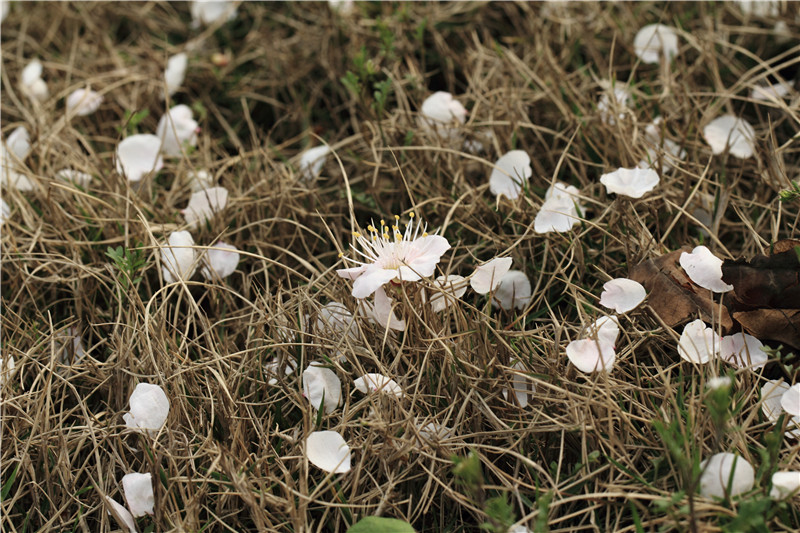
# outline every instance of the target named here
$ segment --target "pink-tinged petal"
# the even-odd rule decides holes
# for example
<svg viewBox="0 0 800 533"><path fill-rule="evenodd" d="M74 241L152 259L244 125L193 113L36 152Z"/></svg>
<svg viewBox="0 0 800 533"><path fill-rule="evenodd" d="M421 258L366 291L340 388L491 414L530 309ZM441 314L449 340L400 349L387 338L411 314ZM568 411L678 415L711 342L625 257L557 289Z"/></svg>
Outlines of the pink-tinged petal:
<svg viewBox="0 0 800 533"><path fill-rule="evenodd" d="M731 453L718 453L701 463L700 494L707 498L715 497L719 498L732 497L750 490L754 486L755 472L751 464L744 458Z"/></svg>
<svg viewBox="0 0 800 533"><path fill-rule="evenodd" d="M600 299L600 304L607 308L612 309L621 314L629 311L640 305L644 300L646 296L646 291L642 285L635 281L627 278L618 278L609 281L604 284Z"/></svg>
<svg viewBox="0 0 800 533"><path fill-rule="evenodd" d="M717 293L723 293L733 290L733 286L726 283L722 280L722 260L718 258L705 246L698 246L693 249L691 253L682 252L679 261L681 266L693 282L702 287Z"/></svg>
<svg viewBox="0 0 800 533"><path fill-rule="evenodd" d="M720 348L720 354L723 359L732 364L740 368L748 368L755 369L763 367L767 362L769 357L767 353L763 351L763 344L756 338L748 334L742 332L722 337Z"/></svg>
<svg viewBox="0 0 800 533"><path fill-rule="evenodd" d="M499 284L511 267L513 260L509 257L496 258L476 268L470 279L470 285L478 294L486 294L496 289Z"/></svg>
<svg viewBox="0 0 800 533"><path fill-rule="evenodd" d="M586 329L586 338L600 340L612 345L615 345L620 332L619 323L617 317L613 316L601 316L592 324Z"/></svg>
<svg viewBox="0 0 800 533"><path fill-rule="evenodd" d="M450 249L450 245L446 238L438 235L430 235L425 237L421 237L411 242L407 253L405 257L406 266L417 274L417 278L431 276L434 272L436 266L445 252Z"/></svg>
<svg viewBox="0 0 800 533"><path fill-rule="evenodd" d="M608 194L613 193L638 199L654 189L660 181L658 173L651 169L634 168L630 169L626 168L620 168L613 172L602 174L600 181L606 188Z"/></svg>
<svg viewBox="0 0 800 533"><path fill-rule="evenodd" d="M616 356L613 344L603 340L585 339L571 341L568 345L566 349L567 356L572 364L580 371L586 373L590 373L600 371L609 371L613 368Z"/></svg>
<svg viewBox="0 0 800 533"><path fill-rule="evenodd" d="M430 299L431 308L436 312L441 312L447 307L453 304L464 295L469 284L463 276L456 275L438 276L434 282L434 286L442 289L433 294Z"/></svg>
<svg viewBox="0 0 800 533"><path fill-rule="evenodd" d="M392 280L398 277L398 270L374 268L367 267L363 273L354 282L352 292L352 296L359 298L364 298L371 295L380 287Z"/></svg>
<svg viewBox="0 0 800 533"><path fill-rule="evenodd" d="M338 473L345 473L350 471L351 467L351 452L349 447L341 435L334 431L315 431L310 434L306 440L306 453L309 462L315 466L327 472Z"/></svg>
<svg viewBox="0 0 800 533"><path fill-rule="evenodd" d="M122 477L122 483L124 495L131 513L135 517L140 517L146 515L152 515L154 512L154 495L152 481L152 477L150 473L129 473Z"/></svg>
<svg viewBox="0 0 800 533"><path fill-rule="evenodd" d="M339 276L346 279L355 280L364 272L367 267L366 265L359 265L361 266L342 269L337 269L336 272Z"/></svg>
<svg viewBox="0 0 800 533"><path fill-rule="evenodd" d="M119 525L128 529L129 533L137 533L136 524L132 515L124 506L120 504L110 497L106 496L105 499L112 509L108 512L112 514Z"/></svg>

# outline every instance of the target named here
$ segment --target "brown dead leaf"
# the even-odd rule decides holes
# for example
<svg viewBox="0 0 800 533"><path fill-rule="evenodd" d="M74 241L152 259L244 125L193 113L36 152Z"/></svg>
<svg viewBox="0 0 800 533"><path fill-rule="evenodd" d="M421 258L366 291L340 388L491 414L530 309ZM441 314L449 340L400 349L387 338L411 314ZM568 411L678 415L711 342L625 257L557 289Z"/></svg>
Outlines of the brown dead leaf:
<svg viewBox="0 0 800 533"><path fill-rule="evenodd" d="M648 304L667 326L673 327L694 317L699 313L700 317L709 324L720 324L724 333L732 328L733 323L727 309L714 302L712 292L693 283L678 263L681 253L691 251L691 247L684 247L657 258L644 261L631 269L629 277L643 285L648 292Z"/></svg>
<svg viewBox="0 0 800 533"><path fill-rule="evenodd" d="M748 333L761 340L773 340L800 350L800 309L768 309L764 308L750 311L733 312L733 316Z"/></svg>

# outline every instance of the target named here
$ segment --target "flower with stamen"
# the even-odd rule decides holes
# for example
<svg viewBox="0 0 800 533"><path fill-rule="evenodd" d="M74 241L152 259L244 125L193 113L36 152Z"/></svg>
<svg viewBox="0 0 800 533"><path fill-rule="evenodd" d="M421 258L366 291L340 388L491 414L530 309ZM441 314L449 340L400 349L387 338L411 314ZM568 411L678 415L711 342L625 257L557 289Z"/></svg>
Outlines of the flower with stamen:
<svg viewBox="0 0 800 533"><path fill-rule="evenodd" d="M360 249L353 245L354 252L360 256L362 260L347 258L359 266L336 270L341 277L354 280L352 295L357 298L364 298L371 295L380 287L389 282L413 282L432 275L441 257L451 247L446 238L438 235L430 235L425 231L426 227L419 219L415 224L413 211L403 232L400 227L399 216L395 216L395 224L391 226L382 221L379 228L369 224L367 235L357 232L353 234Z"/></svg>

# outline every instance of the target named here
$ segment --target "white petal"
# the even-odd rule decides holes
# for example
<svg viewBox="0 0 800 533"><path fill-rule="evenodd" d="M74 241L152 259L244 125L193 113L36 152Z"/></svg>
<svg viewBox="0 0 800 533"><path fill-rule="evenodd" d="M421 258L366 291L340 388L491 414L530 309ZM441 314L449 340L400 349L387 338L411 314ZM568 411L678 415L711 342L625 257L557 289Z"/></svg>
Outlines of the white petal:
<svg viewBox="0 0 800 533"><path fill-rule="evenodd" d="M110 497L106 496L106 500L112 508L115 519L121 527L126 527L130 533L136 533L137 531L136 524L132 515L124 506L120 504Z"/></svg>
<svg viewBox="0 0 800 533"><path fill-rule="evenodd" d="M43 101L47 99L49 95L49 91L47 85L41 77L43 71L43 67L41 63L38 59L34 59L22 70L20 81L20 89L26 96L35 101Z"/></svg>
<svg viewBox="0 0 800 533"><path fill-rule="evenodd" d="M441 289L433 294L430 299L431 308L436 312L440 312L452 305L464 295L469 284L463 276L455 275L438 276L434 282L434 287Z"/></svg>
<svg viewBox="0 0 800 533"><path fill-rule="evenodd" d="M427 277L432 275L443 254L451 247L448 241L445 237L438 235L426 235L413 240L407 247L404 258L406 265L399 267L400 279L413 281L422 277ZM412 279L407 273L410 270L414 275Z"/></svg>
<svg viewBox="0 0 800 533"><path fill-rule="evenodd" d="M666 172L670 170L677 162L685 160L687 153L680 145L668 138L662 138L662 131L660 125L660 116L656 120L645 128L643 137L648 155L648 160L640 163L640 168L652 168L657 171ZM662 165L660 169L656 167L656 165L661 156Z"/></svg>
<svg viewBox="0 0 800 533"><path fill-rule="evenodd" d="M774 473L772 477L772 488L770 492L770 498L775 499L782 499L797 494L800 489L800 472L794 471L780 471Z"/></svg>
<svg viewBox="0 0 800 533"><path fill-rule="evenodd" d="M0 199L0 225L1 227L10 216L11 211L9 206L4 200Z"/></svg>
<svg viewBox="0 0 800 533"><path fill-rule="evenodd" d="M214 214L224 209L227 203L228 195L228 191L222 187L214 187L203 190L193 193L186 208L181 211L189 226L194 228L212 218Z"/></svg>
<svg viewBox="0 0 800 533"><path fill-rule="evenodd" d="M197 192L214 187L215 183L213 175L203 168L197 171L188 171L186 175L186 180L189 184L192 192Z"/></svg>
<svg viewBox="0 0 800 533"><path fill-rule="evenodd" d="M393 380L381 374L375 373L369 373L353 381L356 389L365 394L373 392L378 392L399 398L403 397L404 393L398 384Z"/></svg>
<svg viewBox="0 0 800 533"><path fill-rule="evenodd" d="M678 38L674 28L660 24L652 24L642 27L635 37L634 42L634 49L637 56L645 63L659 63L662 57L666 58L668 61L678 53Z"/></svg>
<svg viewBox="0 0 800 533"><path fill-rule="evenodd" d="M196 251L192 248L194 241L191 235L188 231L178 231L170 234L167 245L171 248L163 248L161 251L162 273L165 283L172 283L180 279L188 280L193 274L195 270Z"/></svg>
<svg viewBox="0 0 800 533"><path fill-rule="evenodd" d="M380 287L398 277L399 273L399 269L383 269L372 264L367 266L363 273L354 281L352 295L357 298L364 298L371 295ZM408 272L406 279L408 281L413 281L420 278L412 270L406 269Z"/></svg>
<svg viewBox="0 0 800 533"><path fill-rule="evenodd" d="M612 125L616 124L617 119L623 119L628 111L627 106L631 99L631 95L626 87L617 86L611 90L611 84L605 81L606 90L601 96L597 106L601 120L607 124Z"/></svg>
<svg viewBox="0 0 800 533"><path fill-rule="evenodd" d="M324 409L326 413L330 413L336 409L340 402L341 398L341 381L332 370L316 365L312 363L303 373L303 388L304 394L308 399L314 409L319 410L322 405L324 399Z"/></svg>
<svg viewBox="0 0 800 533"><path fill-rule="evenodd" d="M529 155L525 152L521 150L514 150L505 154L497 160L490 176L490 191L496 196L502 195L507 197L512 200L518 197L522 187L528 180L532 174Z"/></svg>
<svg viewBox="0 0 800 533"><path fill-rule="evenodd" d="M600 181L606 188L608 194L613 193L626 196L633 198L640 198L645 194L653 190L658 184L660 180L658 173L651 169L634 168L630 169L624 168L620 168L613 172L602 175Z"/></svg>
<svg viewBox="0 0 800 533"><path fill-rule="evenodd" d="M583 208L579 202L579 191L573 186L568 186L561 182L555 182L548 190L545 195L545 200L534 221L534 231L538 234L543 234L551 232L567 232L576 224L580 223L580 212Z"/></svg>
<svg viewBox="0 0 800 533"><path fill-rule="evenodd" d="M65 181L72 182L84 188L88 187L92 179L92 176L86 173L72 169L62 169L55 174L57 178Z"/></svg>
<svg viewBox="0 0 800 533"><path fill-rule="evenodd" d="M327 472L338 473L345 473L350 471L351 467L351 453L349 447L341 435L334 431L315 431L310 434L306 441L306 452L309 462L321 469Z"/></svg>
<svg viewBox="0 0 800 533"><path fill-rule="evenodd" d="M280 361L278 358L274 358L271 362L264 364L264 370L265 374L275 376L279 375L280 369ZM297 364L291 360L287 360L284 369L284 375L290 375L297 369ZM278 383L277 377L273 377L268 380L268 385L273 386Z"/></svg>
<svg viewBox="0 0 800 533"><path fill-rule="evenodd" d="M780 380L768 380L761 388L761 409L767 419L775 423L783 412L781 401L783 394L790 389L789 385Z"/></svg>
<svg viewBox="0 0 800 533"><path fill-rule="evenodd" d="M152 515L154 508L154 495L152 481L152 477L150 473L130 473L123 476L122 480L123 492L129 508L133 517L140 517L147 514Z"/></svg>
<svg viewBox="0 0 800 533"><path fill-rule="evenodd" d="M386 294L383 287L378 287L374 294L374 304L371 309L368 309L368 314L374 319L376 323L382 327L398 331L404 331L406 327L405 321L398 319L393 309L393 302Z"/></svg>
<svg viewBox="0 0 800 533"><path fill-rule="evenodd" d="M511 257L504 257L500 258L496 258L476 268L470 279L470 285L478 294L486 294L496 289L501 280L509 270L513 261Z"/></svg>
<svg viewBox="0 0 800 533"><path fill-rule="evenodd" d="M707 498L715 497L725 498L726 494L731 497L748 491L753 487L755 478L755 471L748 461L741 457L730 453L718 453L701 463L701 469L704 469L700 479L700 494ZM730 486L730 492L727 491Z"/></svg>
<svg viewBox="0 0 800 533"><path fill-rule="evenodd" d="M232 274L237 268L240 258L238 250L235 246L222 242L218 242L204 253L204 262L201 273L207 280L222 279Z"/></svg>
<svg viewBox="0 0 800 533"><path fill-rule="evenodd" d="M197 136L198 124L193 118L193 111L186 105L181 104L173 107L164 115L160 119L157 128L157 135L162 141L161 149L164 154L171 157L181 157L184 145L193 147L197 145Z"/></svg>
<svg viewBox="0 0 800 533"><path fill-rule="evenodd" d="M450 92L439 91L428 97L423 103L421 108L422 116L432 124L449 124L455 120L462 124L466 121L467 111L459 101L454 99Z"/></svg>
<svg viewBox="0 0 800 533"><path fill-rule="evenodd" d="M417 426L419 437L425 441L431 442L435 442L452 438L454 435L453 429L436 422L430 422L422 426ZM423 444L418 440L418 445Z"/></svg>
<svg viewBox="0 0 800 533"><path fill-rule="evenodd" d="M750 95L751 99L759 101L778 101L786 96L791 94L792 90L792 85L786 81L764 86L757 86L752 89Z"/></svg>
<svg viewBox="0 0 800 533"><path fill-rule="evenodd" d="M525 408L528 404L529 400L529 396L535 393L536 388L532 381L529 380L525 374L527 370L521 361L516 361L511 367L515 372L511 373L510 381L512 390L520 407ZM504 398L508 400L509 389L504 387L503 394Z"/></svg>
<svg viewBox="0 0 800 533"><path fill-rule="evenodd" d="M742 332L722 337L720 348L720 354L722 358L740 368L750 368L755 370L764 366L768 360L769 357L767 353L763 351L763 345L760 340L748 334Z"/></svg>
<svg viewBox="0 0 800 533"><path fill-rule="evenodd" d="M18 158L21 163L27 158L30 153L31 149L29 132L27 130L24 126L19 126L9 135L6 141L6 144L11 153Z"/></svg>
<svg viewBox="0 0 800 533"><path fill-rule="evenodd" d="M610 371L613 367L616 356L614 345L604 340L584 339L571 341L566 348L566 353L570 361L580 372L589 373L599 371Z"/></svg>
<svg viewBox="0 0 800 533"><path fill-rule="evenodd" d="M355 340L358 336L358 327L352 314L342 303L336 302L330 302L320 309L316 323L316 333L321 337L338 338L345 334Z"/></svg>
<svg viewBox="0 0 800 533"><path fill-rule="evenodd" d="M187 54L182 53L169 57L165 71L165 80L167 92L170 96L179 90L184 81L188 62Z"/></svg>
<svg viewBox="0 0 800 533"><path fill-rule="evenodd" d="M797 383L788 389L781 397L781 406L788 414L794 417L800 417L800 383Z"/></svg>
<svg viewBox="0 0 800 533"><path fill-rule="evenodd" d="M697 319L685 326L678 343L678 350L679 354L684 360L698 364L705 364L716 355L719 355L721 340L718 335L711 327L707 327L701 319Z"/></svg>
<svg viewBox="0 0 800 533"><path fill-rule="evenodd" d="M139 432L143 431L154 437L165 423L169 413L170 403L164 391L157 385L146 383L139 383L129 398L130 412L124 415L126 426Z"/></svg>
<svg viewBox="0 0 800 533"><path fill-rule="evenodd" d="M65 103L66 107L66 111L68 115L86 116L92 114L97 110L104 100L103 96L96 92L89 89L82 88L74 91L68 96Z"/></svg>
<svg viewBox="0 0 800 533"><path fill-rule="evenodd" d="M522 271L516 270L509 270L501 279L494 292L492 302L493 306L498 306L505 310L509 310L515 307L518 309L524 309L528 304L530 300L532 291L530 282L528 278Z"/></svg>
<svg viewBox="0 0 800 533"><path fill-rule="evenodd" d="M703 135L715 155L722 154L727 148L732 156L743 159L753 156L754 150L755 130L748 122L732 115L724 115L712 121L704 128Z"/></svg>
<svg viewBox="0 0 800 533"><path fill-rule="evenodd" d="M128 137L119 143L116 152L116 166L117 172L123 175L131 182L139 182L147 173L159 171L163 166L163 160L160 154L161 138L151 134L138 134Z"/></svg>
<svg viewBox="0 0 800 533"><path fill-rule="evenodd" d="M705 246L698 246L693 249L691 253L683 252L680 257L679 262L681 266L686 272L690 279L699 286L710 290L717 293L723 293L733 290L733 286L723 282L722 277L722 260L718 258Z"/></svg>
<svg viewBox="0 0 800 533"><path fill-rule="evenodd" d="M206 25L233 20L236 16L237 12L234 3L228 0L215 1L203 0L192 1L191 10L194 26Z"/></svg>
<svg viewBox="0 0 800 533"><path fill-rule="evenodd" d="M614 309L617 313L625 313L639 306L644 300L646 296L646 290L641 284L633 280L626 278L618 278L609 281L604 284L599 303L605 307L610 309Z"/></svg>
<svg viewBox="0 0 800 533"><path fill-rule="evenodd" d="M310 183L320 175L322 168L326 161L327 156L330 152L330 147L326 145L322 145L307 150L302 154L299 162L300 174L300 180L305 183Z"/></svg>
<svg viewBox="0 0 800 533"><path fill-rule="evenodd" d="M585 338L603 341L614 346L620 333L619 323L617 317L608 315L600 317L586 329Z"/></svg>

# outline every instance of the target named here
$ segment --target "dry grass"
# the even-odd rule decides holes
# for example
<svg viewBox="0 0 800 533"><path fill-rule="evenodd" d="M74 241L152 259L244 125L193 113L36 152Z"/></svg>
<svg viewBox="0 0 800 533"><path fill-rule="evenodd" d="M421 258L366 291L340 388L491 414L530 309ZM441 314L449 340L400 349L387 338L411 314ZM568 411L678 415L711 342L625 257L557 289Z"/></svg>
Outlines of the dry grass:
<svg viewBox="0 0 800 533"><path fill-rule="evenodd" d="M748 91L777 72L791 79L798 67L798 5L783 5L786 41L773 33L775 18L747 17L734 4L387 4L359 3L353 16L335 14L325 3L241 4L236 21L202 30L189 30L189 6L181 3L17 3L2 26L3 136L22 123L32 132L33 153L27 162L35 192L2 191L13 211L2 232L3 357L13 356L18 370L2 387L2 527L4 531L106 531L118 527L105 510L104 494L122 501L120 478L131 471L153 473L156 515L138 520L149 531L344 531L357 517L380 515L409 520L418 531L475 531L487 518L486 499L502 495L523 525L552 531L749 530L736 517L764 518L764 532L800 529L799 500L778 505L765 498L773 470L800 470L800 447L795 439L768 446L772 426L761 414L758 391L766 378L797 379L796 368L772 362L762 373L736 372L732 419L724 430L714 426L704 402L704 382L730 369L718 363L695 368L677 356L676 334L643 308L625 317L617 367L609 375L585 376L568 363L563 348L603 311L596 301L605 280L627 275L628 266L702 239L722 257L752 256L779 238L800 236L799 204L778 204L777 193L800 174L797 99L756 104ZM353 227L414 209L454 245L440 265L442 273L469 274L477 263L505 253L531 278L535 295L524 312L498 312L474 292L445 314L434 314L411 289L401 294L408 331L388 335L364 322L356 339L339 338L304 327L329 300L357 308L348 283L334 274ZM114 171L113 153L130 113L149 110L137 131L154 132L165 105L158 100L167 56L189 49L187 82L173 100L195 106L202 116L199 148L135 188ZM199 247L223 239L244 251L239 269L223 282L162 283L157 245L184 222L179 213L191 194L184 177L191 168L209 168L231 193L226 211L192 234ZM645 200L629 202L605 194L599 175L643 158L642 128L659 114L688 157ZM696 462L718 451L736 451L756 466L759 476L753 493L730 504L692 496L693 481L676 456ZM462 132L488 146L478 157L419 129L416 118L422 101L434 90L450 90L471 112ZM303 397L299 371L270 386L263 366L274 358L303 367L325 359L343 381L343 406L320 418ZM566 234L536 235L532 225L546 189L555 178L579 187L589 210L585 222ZM747 160L713 157L698 132L721 111L744 116L757 128L757 156ZM155 440L127 430L122 420L130 393L138 382L157 383L172 402L168 422ZM515 147L532 155L531 187L519 201L496 200L488 193L488 175L495 158ZM641 25L660 21L680 28L681 53L670 69L638 63L630 44ZM353 471L329 476L304 460L304 438L317 427L339 431L353 449ZM597 109L603 79L630 86L636 102L627 117L608 126ZM296 155L322 138L336 149L317 182L308 187L298 180ZM33 57L41 58L52 97L37 108L18 91L19 72ZM140 250L145 261L141 283L127 292L106 252L111 245ZM409 394L400 402L355 393L353 379L368 371L391 375ZM104 94L106 103L91 117L63 120L63 97L86 84ZM537 392L525 410L502 396L519 358ZM480 459L484 480L478 488L456 482L451 456L465 457L471 449ZM699 235L691 213L704 194L715 202L710 238ZM339 81L349 70L358 73L360 51L373 70L356 96ZM418 426L433 421L454 428L450 438L420 445ZM95 176L86 191L52 177L66 166ZM79 330L87 355L79 362L63 344L70 326ZM388 79L392 86L386 110L375 109L372 84ZM674 421L673 433L656 431L654 420ZM231 54L228 66L212 65L214 52Z"/></svg>

